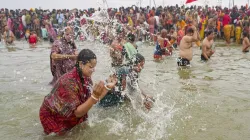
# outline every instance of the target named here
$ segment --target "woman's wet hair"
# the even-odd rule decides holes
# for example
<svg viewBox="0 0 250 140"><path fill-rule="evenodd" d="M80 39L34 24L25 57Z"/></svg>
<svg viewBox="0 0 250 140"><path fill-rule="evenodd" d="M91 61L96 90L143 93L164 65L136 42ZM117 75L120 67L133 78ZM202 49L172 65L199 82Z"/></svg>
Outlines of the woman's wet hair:
<svg viewBox="0 0 250 140"><path fill-rule="evenodd" d="M135 65L140 63L144 61L145 61L145 60L144 56L139 53L138 52L135 56L135 62L134 63Z"/></svg>
<svg viewBox="0 0 250 140"><path fill-rule="evenodd" d="M78 56L77 58L77 62L81 61L84 65L88 63L93 59L97 59L96 54L95 56L94 52L89 49L85 49L81 50L81 51Z"/></svg>
<svg viewBox="0 0 250 140"><path fill-rule="evenodd" d="M79 65L80 60L83 64L84 65L88 63L93 59L96 59L96 55L93 53L94 52L88 49L82 49L84 50L80 50L82 51L78 54L76 66L77 71L80 77L81 82L84 87L86 85L84 85L85 81L82 71Z"/></svg>
<svg viewBox="0 0 250 140"><path fill-rule="evenodd" d="M135 35L131 33L130 32L127 36L128 40L132 42L136 41L135 40Z"/></svg>

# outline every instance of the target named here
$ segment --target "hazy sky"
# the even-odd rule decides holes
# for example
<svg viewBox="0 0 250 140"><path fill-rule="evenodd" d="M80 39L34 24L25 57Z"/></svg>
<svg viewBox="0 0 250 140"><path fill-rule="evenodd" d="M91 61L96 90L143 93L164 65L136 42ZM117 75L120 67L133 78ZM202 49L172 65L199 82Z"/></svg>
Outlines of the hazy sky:
<svg viewBox="0 0 250 140"><path fill-rule="evenodd" d="M0 0L1 1L5 1L1 3L0 8L7 8L11 9L20 8L20 9L25 8L38 8L40 7L44 9L48 9L59 8L57 9L66 8L70 9L73 8L79 8L83 9L91 7L95 8L99 6L98 1L101 2L104 0ZM106 0L108 4L109 7L115 7L124 6L137 5L137 4L140 0L110 0ZM155 0L155 2L157 6L165 4L164 5L164 6L169 5L182 4L184 0ZM202 5L204 4L204 1L209 1L211 5L216 5L218 1L222 1L222 5L228 7L229 5L229 0L202 0L198 0L198 1L193 3L193 4ZM247 0L235 0L235 4L239 5L244 5L249 1ZM142 0L142 6L150 5L149 4L149 0ZM152 1L152 6L154 2ZM230 1L234 1L232 0L230 0Z"/></svg>

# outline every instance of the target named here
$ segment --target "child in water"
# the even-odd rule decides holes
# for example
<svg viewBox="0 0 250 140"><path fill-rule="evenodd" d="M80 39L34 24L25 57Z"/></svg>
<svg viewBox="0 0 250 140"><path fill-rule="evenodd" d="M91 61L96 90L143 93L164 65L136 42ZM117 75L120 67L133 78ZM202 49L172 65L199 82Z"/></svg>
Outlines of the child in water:
<svg viewBox="0 0 250 140"><path fill-rule="evenodd" d="M32 31L30 34L29 39L29 43L31 48L36 48L36 43L37 45L38 38L35 31Z"/></svg>

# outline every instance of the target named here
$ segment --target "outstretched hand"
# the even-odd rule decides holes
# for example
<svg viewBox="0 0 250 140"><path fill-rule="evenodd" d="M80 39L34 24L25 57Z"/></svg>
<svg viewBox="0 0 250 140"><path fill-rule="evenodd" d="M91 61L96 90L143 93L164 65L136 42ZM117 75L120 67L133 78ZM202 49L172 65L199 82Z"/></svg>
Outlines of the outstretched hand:
<svg viewBox="0 0 250 140"><path fill-rule="evenodd" d="M107 85L106 83L107 88L112 89L114 88L117 82L117 78L116 75L110 75L110 76L107 81Z"/></svg>

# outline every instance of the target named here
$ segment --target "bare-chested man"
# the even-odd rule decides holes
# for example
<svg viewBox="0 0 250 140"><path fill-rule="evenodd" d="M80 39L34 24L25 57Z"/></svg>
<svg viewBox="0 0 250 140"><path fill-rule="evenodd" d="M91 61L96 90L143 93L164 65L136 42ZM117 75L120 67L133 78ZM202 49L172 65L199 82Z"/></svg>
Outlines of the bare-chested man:
<svg viewBox="0 0 250 140"><path fill-rule="evenodd" d="M13 32L10 30L9 29L7 25L5 27L5 31L3 37L6 45L10 45L13 44L15 36L14 38L14 36Z"/></svg>
<svg viewBox="0 0 250 140"><path fill-rule="evenodd" d="M210 58L214 53L214 51L212 47L213 47L214 42L213 38L214 40L214 32L213 30L209 30L208 32L207 30L207 37L203 40L202 45L202 49L201 60L204 61L208 61Z"/></svg>
<svg viewBox="0 0 250 140"><path fill-rule="evenodd" d="M245 53L249 52L250 43L248 37L248 33L247 32L243 32L243 45L242 52Z"/></svg>
<svg viewBox="0 0 250 140"><path fill-rule="evenodd" d="M156 39L154 38L155 30L156 20L153 13L150 13L150 18L148 19L149 29L151 40L154 40L155 43Z"/></svg>
<svg viewBox="0 0 250 140"><path fill-rule="evenodd" d="M199 40L198 32L195 26L191 26L193 27L187 29L187 33L182 39L180 43L180 48L179 57L177 61L178 66L186 66L190 65L190 61L192 60L193 56L193 52L192 48L193 46L193 42L195 42Z"/></svg>
<svg viewBox="0 0 250 140"><path fill-rule="evenodd" d="M216 29L216 24L218 20L218 18L219 17L215 16L214 17L209 19L208 21L207 30Z"/></svg>

